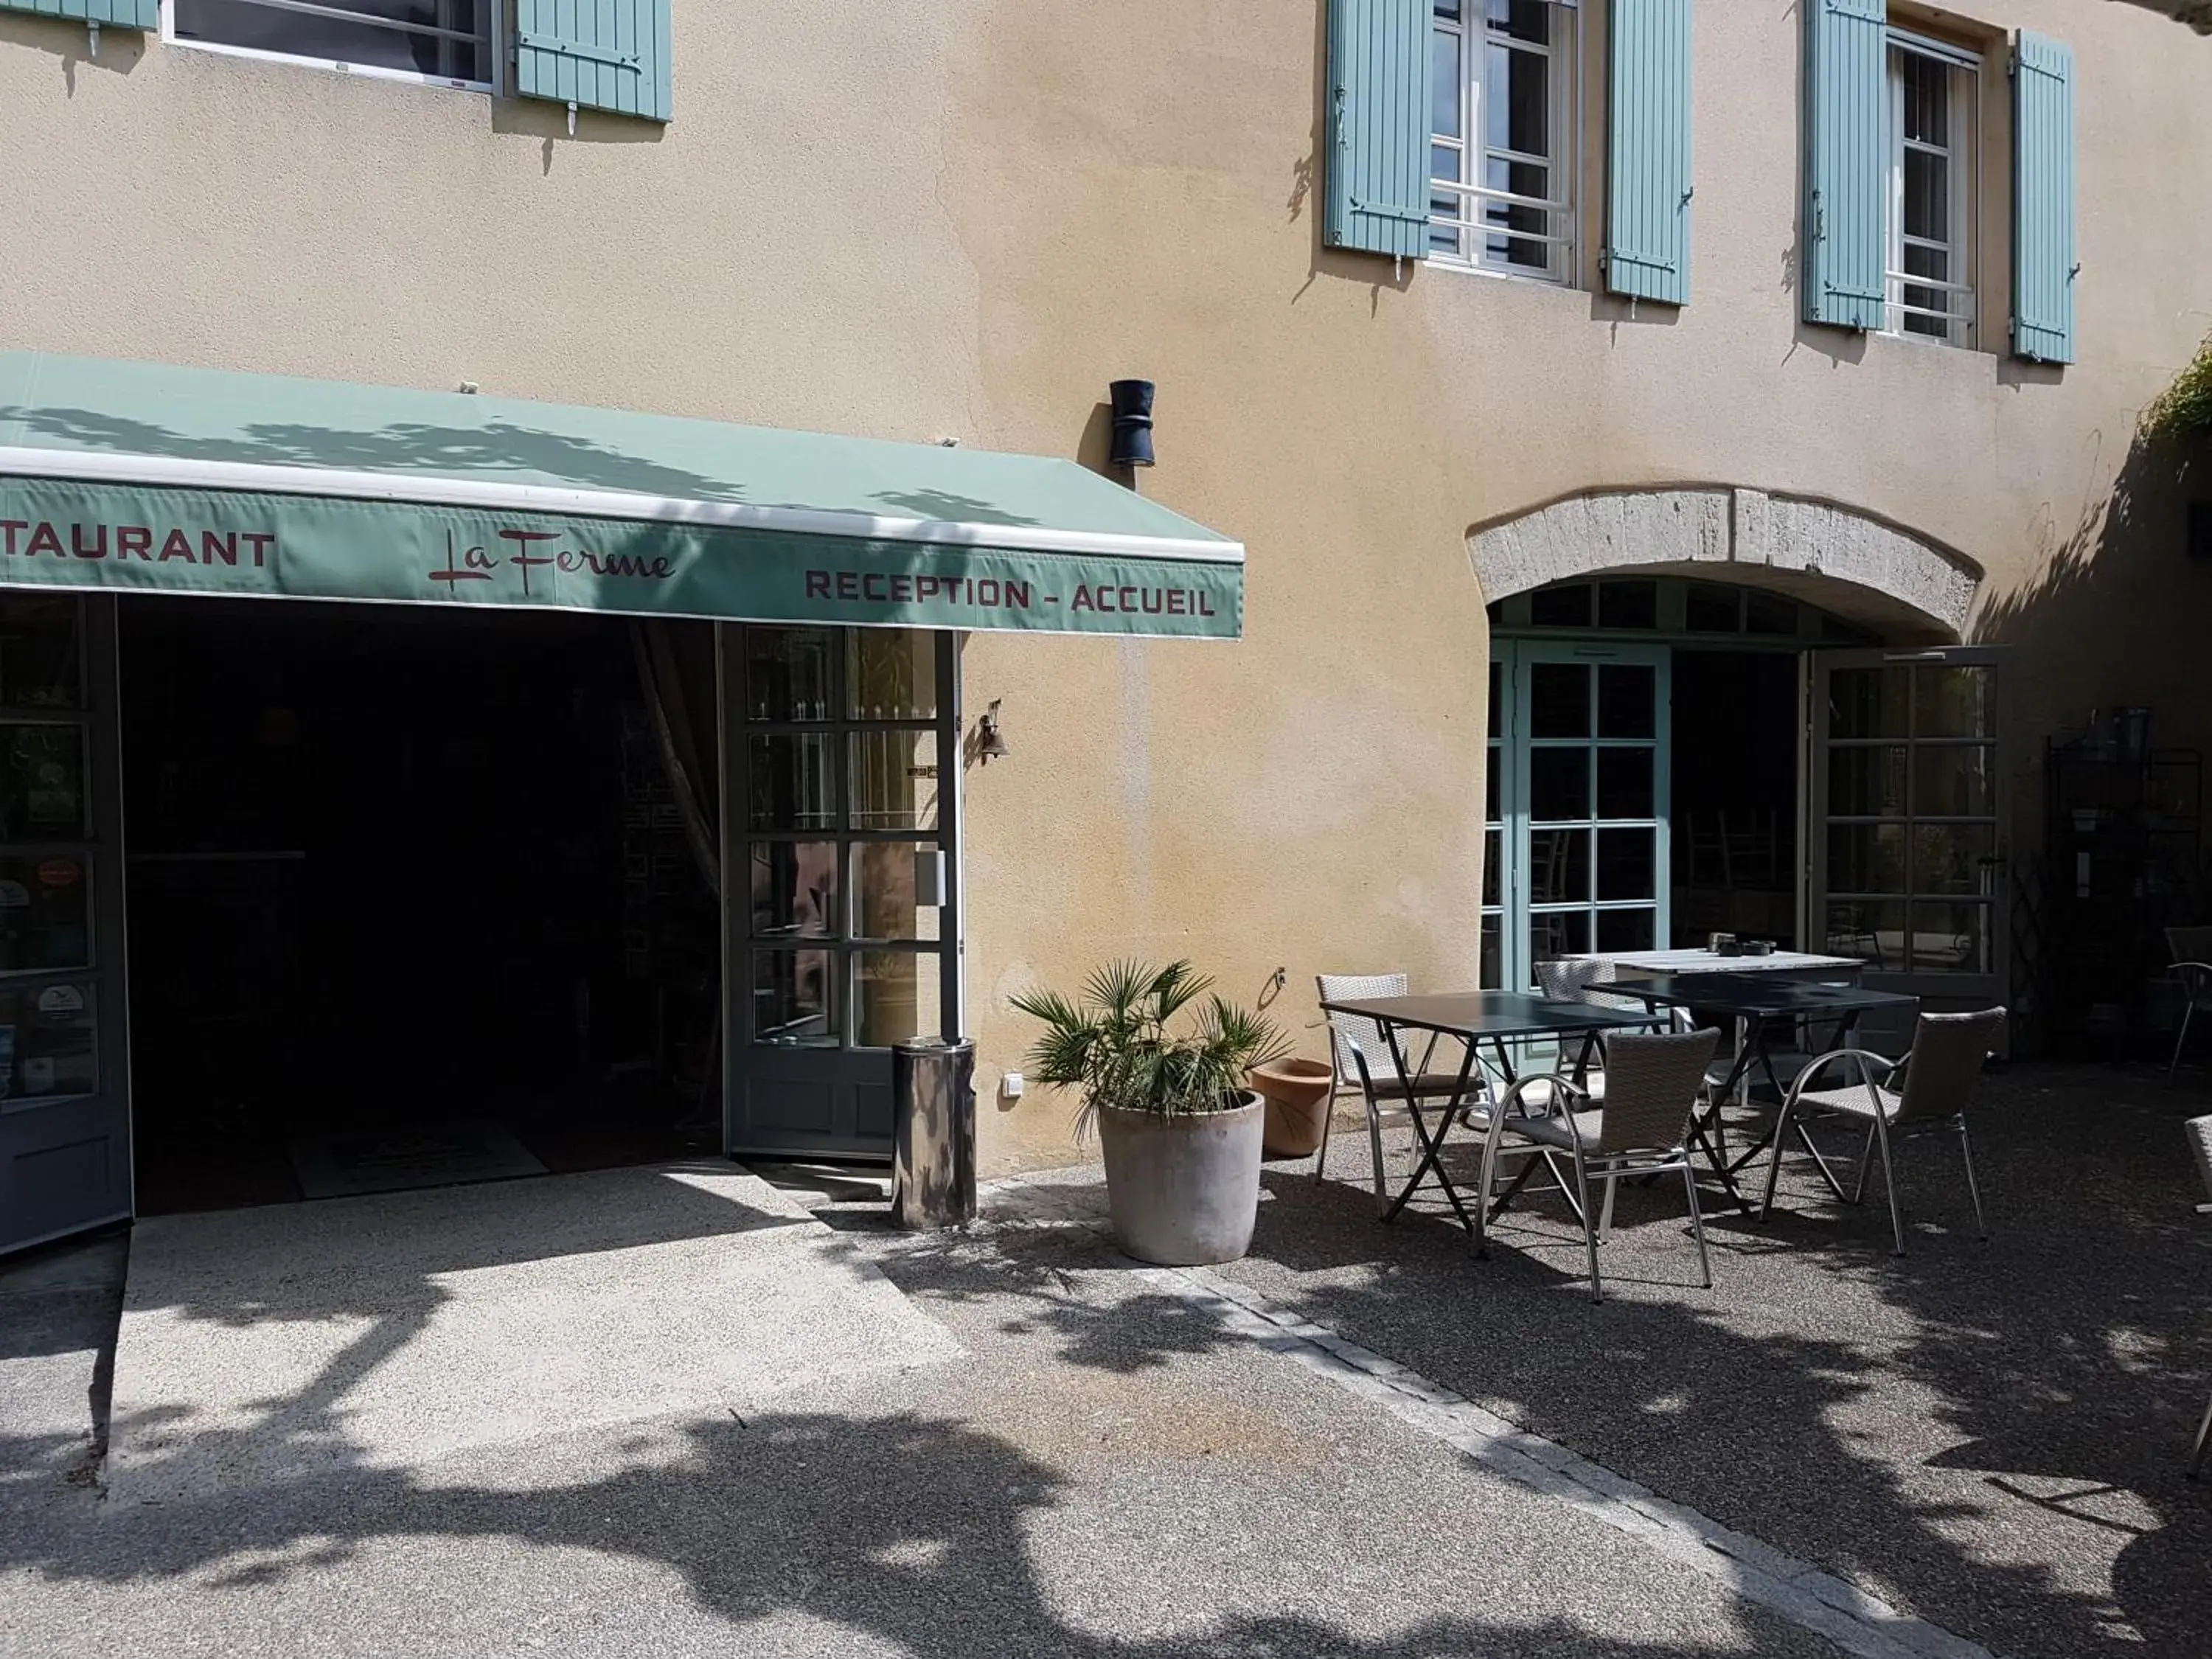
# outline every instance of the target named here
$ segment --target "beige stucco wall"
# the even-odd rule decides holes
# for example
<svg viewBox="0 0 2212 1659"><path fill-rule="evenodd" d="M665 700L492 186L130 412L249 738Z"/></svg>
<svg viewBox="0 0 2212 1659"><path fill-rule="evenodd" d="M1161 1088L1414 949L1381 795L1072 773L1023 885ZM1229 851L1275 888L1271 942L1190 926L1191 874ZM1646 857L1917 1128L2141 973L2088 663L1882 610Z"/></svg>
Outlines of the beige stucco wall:
<svg viewBox="0 0 2212 1659"><path fill-rule="evenodd" d="M1990 0L1976 21L2060 34L2080 55L2080 364L2061 374L1979 353L1808 330L1796 322L1798 16L1794 8L1700 8L1693 303L1680 311L1318 249L1318 0L917 0L895 8L678 0L676 122L666 130L586 115L572 141L560 110L200 53L108 31L93 63L80 29L0 14L0 146L10 169L0 345L485 391L847 432L1097 457L1106 381L1133 374L1158 381L1160 464L1143 487L1250 547L1248 638L1237 646L972 637L963 656L970 703L1001 696L1013 757L968 779L970 1003L990 1085L1024 1039L1005 995L1120 953L1191 954L1248 1000L1287 969L1279 1012L1303 1029L1314 971L1404 968L1431 987L1473 981L1486 631L1468 531L1580 489L1697 482L1829 501L1905 527L1987 572L1976 627L2035 653L2022 714L2035 733L2092 702L2148 701L2180 725L2212 576L2182 563L2164 461L2130 452L2135 416L2212 325L2212 230L2199 212L2212 146L2212 46L2139 7ZM1059 1154L1060 1114L1038 1101L987 1112L991 1166ZM1988 179L2002 185L2002 76L1991 74ZM2002 338L2002 294L1989 291L1990 342ZM2124 534L2105 525L2116 478Z"/></svg>

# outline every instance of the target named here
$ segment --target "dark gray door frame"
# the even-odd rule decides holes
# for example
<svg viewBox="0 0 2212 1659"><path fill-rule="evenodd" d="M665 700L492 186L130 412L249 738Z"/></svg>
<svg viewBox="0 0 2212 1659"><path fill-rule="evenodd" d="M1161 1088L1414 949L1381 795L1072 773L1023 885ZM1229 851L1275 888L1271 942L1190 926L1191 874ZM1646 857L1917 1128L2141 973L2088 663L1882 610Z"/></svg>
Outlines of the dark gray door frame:
<svg viewBox="0 0 2212 1659"><path fill-rule="evenodd" d="M84 963L9 968L0 973L0 999L9 1030L6 1082L0 1089L0 1253L130 1219L134 1212L127 1012L115 601L109 594L75 596L81 692L74 707L0 707L0 737L27 726L75 727L82 732L82 833L17 839L0 846L0 857L15 867L4 878L9 890L42 884L72 865L89 899ZM88 1086L77 1086L56 1066L89 1017L94 1072ZM27 915L31 897L9 891Z"/></svg>
<svg viewBox="0 0 2212 1659"><path fill-rule="evenodd" d="M758 718L758 700L748 701L745 623L724 623L716 629L720 732L725 1151L728 1155L872 1159L890 1158L890 1050L859 1045L851 1006L857 956L884 949L937 957L939 1007L921 1028L957 1036L963 1024L963 914L961 822L962 734L958 634L939 630L930 636L936 684L933 720L902 721L856 718L845 704L846 630L818 630L836 637L833 707L828 716L799 720ZM937 844L941 880L935 942L866 939L854 933L853 848L871 843L932 842ZM835 842L840 915L833 930L821 937L756 939L751 891L754 845L799 841ZM933 830L860 826L852 811L854 744L859 736L886 731L934 733L937 825ZM755 830L748 760L753 738L778 737L825 740L830 756L835 824L801 830ZM824 952L831 962L833 1042L763 1042L756 1028L755 954L764 948Z"/></svg>

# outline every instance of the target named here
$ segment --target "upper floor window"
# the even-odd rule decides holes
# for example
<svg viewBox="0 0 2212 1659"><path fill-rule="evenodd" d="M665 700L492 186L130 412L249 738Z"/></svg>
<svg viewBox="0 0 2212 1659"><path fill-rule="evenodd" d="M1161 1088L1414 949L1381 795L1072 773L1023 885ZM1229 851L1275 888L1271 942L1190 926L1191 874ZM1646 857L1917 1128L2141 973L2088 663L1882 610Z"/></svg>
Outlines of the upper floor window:
<svg viewBox="0 0 2212 1659"><path fill-rule="evenodd" d="M1970 52L1921 37L1893 30L1887 53L1890 137L1885 327L1889 332L1915 334L1967 346L1973 344L1977 310L1972 256L1978 125L1975 92L1981 60Z"/></svg>
<svg viewBox="0 0 2212 1659"><path fill-rule="evenodd" d="M1568 0L1432 0L1431 253L1443 261L1565 283L1576 276L1574 191L1577 75L1575 8Z"/></svg>
<svg viewBox="0 0 2212 1659"><path fill-rule="evenodd" d="M167 37L174 41L253 56L307 61L349 71L442 83L463 88L490 90L495 63L491 0L167 0Z"/></svg>

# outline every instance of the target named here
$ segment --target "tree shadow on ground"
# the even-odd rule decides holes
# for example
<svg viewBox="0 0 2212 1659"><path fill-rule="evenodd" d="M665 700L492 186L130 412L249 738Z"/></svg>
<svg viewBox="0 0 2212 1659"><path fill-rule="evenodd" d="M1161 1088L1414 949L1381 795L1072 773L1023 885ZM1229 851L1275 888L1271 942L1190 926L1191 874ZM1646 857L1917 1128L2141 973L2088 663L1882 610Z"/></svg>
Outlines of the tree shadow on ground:
<svg viewBox="0 0 2212 1659"><path fill-rule="evenodd" d="M688 1425L667 1459L587 1481L519 1492L465 1486L420 1487L402 1474L368 1474L202 1506L190 1528L96 1528L74 1559L32 1563L46 1572L110 1582L205 1573L214 1587L248 1589L347 1562L376 1536L505 1540L632 1559L678 1571L697 1605L741 1629L793 1614L873 1638L921 1659L1049 1655L1075 1659L1150 1659L1150 1656L1342 1656L1346 1659L1446 1654L1652 1659L1691 1650L1598 1636L1566 1617L1490 1620L1407 1608L1378 1610L1361 1635L1304 1611L1210 1616L1171 1636L1115 1638L1073 1616L1042 1578L1034 1528L1066 1501L1066 1481L1052 1468L989 1432L909 1415L875 1419L793 1413ZM1186 1605L1202 1585L1186 1580L1160 1584L1161 1601ZM1717 1656L1753 1650L1717 1639L1695 1651ZM1082 1542L1059 1538L1046 1547L1050 1555Z"/></svg>
<svg viewBox="0 0 2212 1659"><path fill-rule="evenodd" d="M2212 1368L2203 1310L2212 1299L2212 1235L2195 1221L2179 1121L2202 1104L2166 1093L2142 1074L2023 1067L1992 1082L1975 1131L1994 1239L1974 1239L1954 1150L1934 1140L1909 1146L1900 1182L1912 1255L1893 1258L1877 1176L1864 1209L1844 1209L1789 1163L1775 1219L1765 1226L1730 1213L1707 1186L1717 1289L1701 1290L1679 1189L1623 1188L1601 1306L1589 1301L1581 1243L1554 1195L1516 1207L1482 1263L1435 1205L1412 1224L1382 1230L1365 1194L1274 1174L1252 1258L1228 1271L1313 1319L1630 1478L2004 1653L2074 1656L2109 1648L2195 1656L2212 1623L2212 1494L2184 1480L2180 1467ZM1376 1262L1376 1233L1395 1247Z"/></svg>
<svg viewBox="0 0 2212 1659"><path fill-rule="evenodd" d="M2212 1361L2201 1317L2212 1275L2175 1127L2197 1103L2123 1074L2022 1067L1991 1083L1979 1138L1994 1241L1972 1239L1948 1146L1916 1146L1902 1184L1914 1254L1890 1258L1886 1212L1829 1205L1792 1169L1772 1224L1714 1216L1717 1290L1700 1290L1678 1194L1625 1188L1607 1257L1608 1300L1593 1306L1580 1279L1580 1245L1548 1200L1516 1209L1486 1263L1431 1209L1382 1229L1356 1167L1340 1182L1271 1171L1253 1257L1225 1271L1312 1320L1676 1500L2007 1655L2197 1654L2211 1614L2212 1499L2179 1473ZM1572 1625L1443 1615L1357 1638L1313 1616L1227 1614L1171 1639L1104 1638L1070 1616L1035 1541L1073 1501L1070 1476L1000 1436L957 1422L797 1411L684 1425L672 1445L641 1440L629 1467L522 1492L362 1467L345 1449L348 1381L408 1331L402 1318L291 1400L269 1402L279 1431L330 1444L323 1472L70 1529L0 1536L0 1561L55 1579L127 1583L182 1575L245 1586L338 1561L382 1537L509 1538L655 1563L679 1571L701 1606L738 1626L801 1613L931 1654L1556 1653L1630 1656L1683 1650L1620 1644ZM842 1237L856 1268L873 1259L921 1304L995 1310L1007 1335L1048 1333L1071 1371L1141 1378L1244 1340L1188 1299L1126 1283L1129 1265L1085 1226L1037 1224L969 1241ZM1085 1569L1124 1587L1136 1563L1107 1558ZM944 1609L987 1605L987 1641ZM208 1304L206 1317L252 1318L256 1309ZM1108 1280L1121 1292L1109 1306L1082 1292Z"/></svg>

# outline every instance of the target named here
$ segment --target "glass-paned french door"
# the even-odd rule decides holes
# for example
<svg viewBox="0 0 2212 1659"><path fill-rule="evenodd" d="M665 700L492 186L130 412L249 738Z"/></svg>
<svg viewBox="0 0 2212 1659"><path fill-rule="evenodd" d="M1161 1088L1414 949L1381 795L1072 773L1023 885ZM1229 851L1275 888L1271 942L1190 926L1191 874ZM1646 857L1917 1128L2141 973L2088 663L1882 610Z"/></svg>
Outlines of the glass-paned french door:
<svg viewBox="0 0 2212 1659"><path fill-rule="evenodd" d="M1651 950L1668 939L1670 853L1667 814L1670 747L1670 652L1664 647L1522 641L1494 643L1482 966L1487 984L1519 988L1533 982L1534 963L1565 955Z"/></svg>
<svg viewBox="0 0 2212 1659"><path fill-rule="evenodd" d="M1942 1001L1986 1006L2006 999L2009 977L2003 798L2009 730L2000 712L2001 650L1950 647L1923 650L1823 652L1812 656L1813 756L1810 813L1815 834L1809 896L1813 939L1828 952L1864 958L1866 982Z"/></svg>
<svg viewBox="0 0 2212 1659"><path fill-rule="evenodd" d="M744 626L724 631L727 799L725 865L731 879L726 977L732 999L732 1151L853 1154L887 1152L890 1131L889 1047L902 1039L957 1033L957 817L951 804L959 765L955 644L951 635L920 631Z"/></svg>

